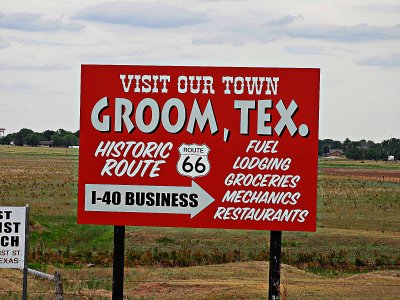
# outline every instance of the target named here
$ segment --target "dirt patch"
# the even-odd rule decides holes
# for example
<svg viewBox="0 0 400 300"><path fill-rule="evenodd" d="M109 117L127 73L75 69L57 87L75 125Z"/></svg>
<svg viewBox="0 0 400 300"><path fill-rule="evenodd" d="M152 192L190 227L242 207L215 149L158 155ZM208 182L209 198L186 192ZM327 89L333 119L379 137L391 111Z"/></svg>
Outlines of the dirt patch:
<svg viewBox="0 0 400 300"><path fill-rule="evenodd" d="M128 299L186 299L190 300L199 299L266 299L268 292L268 274L269 264L265 262L241 262L220 265L200 266L184 268L164 268L138 267L125 269L124 295ZM282 299L397 299L400 294L400 270L379 271L344 277L328 277L311 274L287 265L282 265L281 289ZM112 299L111 284L106 288L103 283L109 284L112 279L112 268L86 268L78 270L61 270L64 286L65 299ZM0 295L7 295L11 291L21 291L22 281L20 271L0 270ZM30 294L40 295L41 290L46 300L54 296L54 285L45 281L40 281L30 277L28 281ZM101 285L95 288L88 288L87 279Z"/></svg>
<svg viewBox="0 0 400 300"><path fill-rule="evenodd" d="M22 279L20 279L20 282L15 282L19 279L13 279L5 278L2 273L1 271L0 274L0 279L1 277L0 284L0 295L4 295L9 293L10 292L18 292L22 291Z"/></svg>
<svg viewBox="0 0 400 300"><path fill-rule="evenodd" d="M136 285L134 289L125 291L128 297L150 299L253 299L266 298L268 291L268 262L249 262L247 263L233 263L224 265L182 268L174 270L173 274L169 274L170 279L156 282L142 282ZM400 293L400 271L382 271L356 275L348 277L330 278L308 273L290 266L282 265L281 287L282 299L395 299ZM186 279L174 279L179 276Z"/></svg>

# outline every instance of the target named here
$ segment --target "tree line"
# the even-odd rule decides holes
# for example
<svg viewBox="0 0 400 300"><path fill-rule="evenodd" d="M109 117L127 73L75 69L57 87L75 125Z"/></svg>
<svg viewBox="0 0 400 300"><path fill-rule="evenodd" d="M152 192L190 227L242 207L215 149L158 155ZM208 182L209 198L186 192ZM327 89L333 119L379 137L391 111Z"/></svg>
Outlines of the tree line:
<svg viewBox="0 0 400 300"><path fill-rule="evenodd" d="M319 156L323 157L328 156L331 151L336 150L340 150L348 159L363 160L387 160L389 156L394 156L395 161L400 159L400 139L393 138L377 143L370 140L351 141L348 137L344 142L328 139L319 140ZM0 138L0 144L7 145L13 144L17 146L21 146L25 145L37 147L43 141L51 142L51 146L56 147L66 147L79 145L79 131L73 132L62 129L55 130L46 130L42 132L34 132L32 129L24 128L16 133L12 133Z"/></svg>
<svg viewBox="0 0 400 300"><path fill-rule="evenodd" d="M338 150L342 152L346 157L350 159L361 160L388 160L388 156L394 156L395 161L400 159L400 139L394 138L388 139L383 141L379 143L376 143L370 140L366 141L365 139L358 141L352 141L348 138L343 142L338 141L330 139L319 140L319 156L328 156L328 154L334 150Z"/></svg>
<svg viewBox="0 0 400 300"><path fill-rule="evenodd" d="M24 128L16 133L12 133L0 138L0 144L7 145L11 144L17 146L21 146L26 145L36 147L40 145L40 142L51 142L49 146L58 147L64 147L75 146L79 145L79 130L75 132L68 131L63 129L53 130L46 130L42 132L34 132L32 129Z"/></svg>

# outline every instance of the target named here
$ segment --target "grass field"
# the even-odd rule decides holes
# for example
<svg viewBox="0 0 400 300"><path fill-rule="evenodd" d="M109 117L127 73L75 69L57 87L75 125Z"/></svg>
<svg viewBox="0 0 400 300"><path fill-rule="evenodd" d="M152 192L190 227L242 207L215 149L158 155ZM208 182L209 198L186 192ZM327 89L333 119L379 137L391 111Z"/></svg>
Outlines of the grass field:
<svg viewBox="0 0 400 300"><path fill-rule="evenodd" d="M254 261L252 262L241 262L218 265L198 266L183 268L163 268L139 266L125 269L125 283L124 290L128 299L236 299L267 299L268 283L268 262ZM357 274L344 277L331 277L315 275L287 265L283 265L281 283L282 299L398 299L400 279L398 271L388 270ZM64 299L111 299L111 286L112 270L108 268L84 268L79 270L69 269L62 269L64 281ZM36 291L30 295L34 299L54 299L54 284L37 280L29 280L30 290ZM16 271L5 270L1 272L3 279L0 283L0 290L20 290L21 274ZM50 267L49 272L53 271L55 267ZM5 295L3 299L10 299ZM43 298L38 298L39 294Z"/></svg>
<svg viewBox="0 0 400 300"><path fill-rule="evenodd" d="M400 183L379 180L372 176L363 178L330 174L320 172L318 186L317 233L283 232L283 263L287 265L283 274L283 291L288 299L301 299L304 295L309 299L366 299L362 295L376 295L376 299L395 299L395 293L400 296L400 217ZM17 206L29 204L31 208L31 218L30 267L51 272L57 267L69 280L65 290L72 294L79 291L87 297L95 292L106 299L110 296L110 268L112 264L113 230L112 226L76 225L78 149L0 147L0 204ZM259 299L266 293L269 232L259 231L140 227L127 227L126 240L126 291L129 296L137 295L143 299L185 299L189 292L195 299ZM400 172L400 164L380 162L320 161L321 170L328 168L366 169L372 172ZM16 272L0 270L0 277L8 272L11 284L18 281ZM105 280L96 279L95 273L105 275ZM0 294L7 288L0 285ZM381 287L376 286L381 281L386 283ZM374 288L381 293L372 294ZM46 285L41 284L42 289L47 289ZM163 291L162 296L156 291Z"/></svg>
<svg viewBox="0 0 400 300"><path fill-rule="evenodd" d="M319 162L319 167L322 168L326 167L333 168L346 168L363 169L386 170L395 170L400 171L400 165L398 162L376 161L365 161L363 160L357 161L342 159L321 159Z"/></svg>

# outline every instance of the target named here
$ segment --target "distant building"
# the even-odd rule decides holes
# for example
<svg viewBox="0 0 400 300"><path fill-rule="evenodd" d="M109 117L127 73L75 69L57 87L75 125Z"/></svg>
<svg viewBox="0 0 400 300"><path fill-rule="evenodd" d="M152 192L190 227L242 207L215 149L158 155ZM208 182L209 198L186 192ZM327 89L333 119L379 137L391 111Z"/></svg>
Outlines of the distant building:
<svg viewBox="0 0 400 300"><path fill-rule="evenodd" d="M328 158L345 158L345 156L342 150L336 149L330 149L328 154L327 155Z"/></svg>
<svg viewBox="0 0 400 300"><path fill-rule="evenodd" d="M0 138L5 136L5 130L7 129L3 128L0 128Z"/></svg>
<svg viewBox="0 0 400 300"><path fill-rule="evenodd" d="M395 159L394 160L394 155L389 155L388 157L388 161L394 161Z"/></svg>

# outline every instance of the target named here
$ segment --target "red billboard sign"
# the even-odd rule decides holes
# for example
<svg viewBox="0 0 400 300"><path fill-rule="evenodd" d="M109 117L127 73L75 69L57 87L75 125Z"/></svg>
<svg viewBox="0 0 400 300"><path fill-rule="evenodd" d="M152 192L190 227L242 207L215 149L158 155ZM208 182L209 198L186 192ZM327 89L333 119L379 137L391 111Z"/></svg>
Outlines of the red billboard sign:
<svg viewBox="0 0 400 300"><path fill-rule="evenodd" d="M273 230L315 231L316 223L319 87L319 69L282 68L206 67L81 65L81 95L78 222L88 224L222 228Z"/></svg>

